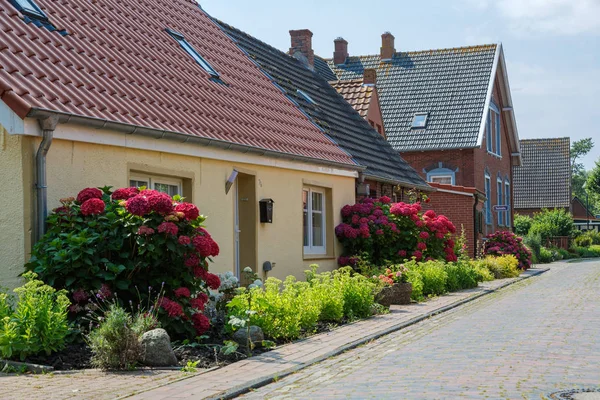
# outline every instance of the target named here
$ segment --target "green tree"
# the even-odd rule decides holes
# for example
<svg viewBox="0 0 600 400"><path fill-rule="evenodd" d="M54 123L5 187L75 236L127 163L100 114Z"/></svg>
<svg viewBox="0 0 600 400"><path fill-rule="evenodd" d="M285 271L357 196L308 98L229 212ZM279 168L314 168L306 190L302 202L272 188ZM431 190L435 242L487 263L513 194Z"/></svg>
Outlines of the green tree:
<svg viewBox="0 0 600 400"><path fill-rule="evenodd" d="M585 171L583 164L577 162L578 159L586 155L591 151L594 146L594 144L591 138L586 138L573 142L571 146L570 153L572 173L574 175L578 171Z"/></svg>
<svg viewBox="0 0 600 400"><path fill-rule="evenodd" d="M589 202L591 211L595 212L599 211L600 197L600 157L596 162L594 168L588 173L587 177L586 186L585 190L586 190L590 197Z"/></svg>

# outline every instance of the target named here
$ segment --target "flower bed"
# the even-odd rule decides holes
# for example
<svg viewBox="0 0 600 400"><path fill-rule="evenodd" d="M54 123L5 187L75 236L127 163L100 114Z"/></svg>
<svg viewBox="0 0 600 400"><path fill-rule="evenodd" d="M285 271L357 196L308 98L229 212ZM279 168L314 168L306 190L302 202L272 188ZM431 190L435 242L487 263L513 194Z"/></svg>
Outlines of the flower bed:
<svg viewBox="0 0 600 400"><path fill-rule="evenodd" d="M385 196L375 200L367 198L353 205L347 205L342 208L341 213L343 222L335 228L336 235L344 247L343 255L338 260L339 265L344 266L348 265L357 268L360 259L370 265L383 265L396 264L412 257L419 261L423 260L442 259L448 261L456 261L457 257L454 251L454 242L450 236L456 232L455 226L444 215L437 215L432 209L423 213L420 203L409 204L405 203L391 203L389 197Z"/></svg>
<svg viewBox="0 0 600 400"><path fill-rule="evenodd" d="M508 231L499 231L487 236L484 246L484 254L493 256L512 255L519 261L518 267L525 271L531 267L532 257L532 253L525 245L522 238L517 236L513 233Z"/></svg>

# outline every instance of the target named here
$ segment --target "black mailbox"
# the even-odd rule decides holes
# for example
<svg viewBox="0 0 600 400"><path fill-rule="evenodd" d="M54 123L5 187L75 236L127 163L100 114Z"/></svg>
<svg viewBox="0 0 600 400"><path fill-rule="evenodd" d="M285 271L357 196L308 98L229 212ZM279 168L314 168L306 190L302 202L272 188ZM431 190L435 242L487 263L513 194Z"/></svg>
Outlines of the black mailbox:
<svg viewBox="0 0 600 400"><path fill-rule="evenodd" d="M263 199L259 201L260 218L260 222L263 223L272 223L273 217L273 206L274 202L273 200L269 198L270 199Z"/></svg>

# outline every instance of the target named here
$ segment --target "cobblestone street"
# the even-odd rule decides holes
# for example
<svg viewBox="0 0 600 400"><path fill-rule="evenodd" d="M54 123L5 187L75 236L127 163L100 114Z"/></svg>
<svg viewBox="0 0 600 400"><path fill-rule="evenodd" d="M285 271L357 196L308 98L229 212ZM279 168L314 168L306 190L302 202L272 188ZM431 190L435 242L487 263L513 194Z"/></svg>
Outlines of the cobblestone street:
<svg viewBox="0 0 600 400"><path fill-rule="evenodd" d="M554 264L549 272L516 284L505 289L381 338L361 347L320 363L245 395L244 399L281 398L300 399L355 398L450 399L454 398L527 399L542 399L552 392L574 388L597 388L600 384L600 261L584 261L568 264Z"/></svg>

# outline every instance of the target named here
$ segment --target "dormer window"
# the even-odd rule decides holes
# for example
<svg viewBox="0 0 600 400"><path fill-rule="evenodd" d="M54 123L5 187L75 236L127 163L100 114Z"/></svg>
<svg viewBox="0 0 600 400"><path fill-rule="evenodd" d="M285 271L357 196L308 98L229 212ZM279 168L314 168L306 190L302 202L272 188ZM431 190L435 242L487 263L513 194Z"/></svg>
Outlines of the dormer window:
<svg viewBox="0 0 600 400"><path fill-rule="evenodd" d="M220 76L218 72L209 64L191 44L185 39L183 35L175 31L169 29L165 29L180 45L205 71L211 75L211 77L218 79Z"/></svg>
<svg viewBox="0 0 600 400"><path fill-rule="evenodd" d="M415 113L411 126L411 128L425 128L427 123L428 113L417 113L416 115Z"/></svg>

